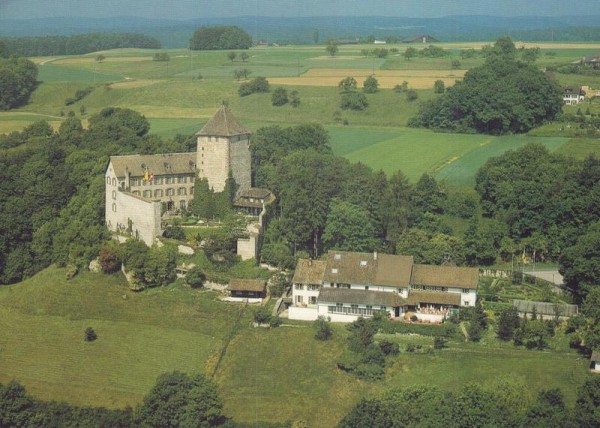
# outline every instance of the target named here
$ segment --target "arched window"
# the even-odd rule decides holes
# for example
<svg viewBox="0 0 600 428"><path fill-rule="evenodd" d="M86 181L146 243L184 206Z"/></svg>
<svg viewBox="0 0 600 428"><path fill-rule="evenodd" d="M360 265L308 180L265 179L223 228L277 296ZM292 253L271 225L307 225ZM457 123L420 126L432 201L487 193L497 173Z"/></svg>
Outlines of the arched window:
<svg viewBox="0 0 600 428"><path fill-rule="evenodd" d="M117 212L117 207L116 203L113 203L112 206L112 210L113 212Z"/></svg>
<svg viewBox="0 0 600 428"><path fill-rule="evenodd" d="M110 177L107 176L106 179L106 184L110 185L111 184L111 180Z"/></svg>
<svg viewBox="0 0 600 428"><path fill-rule="evenodd" d="M113 186L117 186L117 182L116 178L113 178L112 180L112 184Z"/></svg>
<svg viewBox="0 0 600 428"><path fill-rule="evenodd" d="M113 190L112 193L112 199L116 199L116 190Z"/></svg>

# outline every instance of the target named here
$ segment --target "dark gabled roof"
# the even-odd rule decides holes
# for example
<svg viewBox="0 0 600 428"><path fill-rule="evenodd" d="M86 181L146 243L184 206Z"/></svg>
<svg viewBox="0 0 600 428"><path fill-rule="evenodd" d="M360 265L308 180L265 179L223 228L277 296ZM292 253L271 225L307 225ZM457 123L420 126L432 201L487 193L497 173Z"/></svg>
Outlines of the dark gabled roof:
<svg viewBox="0 0 600 428"><path fill-rule="evenodd" d="M251 133L237 120L226 106L221 106L215 114L195 136L220 136L227 137L239 135L247 135Z"/></svg>
<svg viewBox="0 0 600 428"><path fill-rule="evenodd" d="M127 171L134 177L142 177L147 169L149 174L159 175L182 174L195 174L196 163L196 152L192 153L175 153L152 155L138 155L110 156L111 161L116 177L125 177Z"/></svg>
<svg viewBox="0 0 600 428"><path fill-rule="evenodd" d="M346 252L342 251L332 251L328 252L327 266L324 277L325 282L336 283L370 285L389 286L403 288L408 288L410 281L413 262L412 256L405 256L371 253Z"/></svg>
<svg viewBox="0 0 600 428"><path fill-rule="evenodd" d="M275 197L268 189L256 188L249 188L251 189L241 190L233 205L237 207L263 208L263 203L268 204L274 201ZM255 199L254 201L250 201L250 199Z"/></svg>
<svg viewBox="0 0 600 428"><path fill-rule="evenodd" d="M478 287L479 272L477 268L460 267L425 265L415 264L413 269L412 280L412 284L419 285L450 287L458 288L477 289Z"/></svg>
<svg viewBox="0 0 600 428"><path fill-rule="evenodd" d="M441 304L449 305L460 306L460 300L461 296L459 293L443 292L411 291L406 301L408 305L414 305L418 303Z"/></svg>
<svg viewBox="0 0 600 428"><path fill-rule="evenodd" d="M570 86L568 86L564 88L564 93L567 94L574 94L585 95L585 91L581 88L583 87L576 86L578 87Z"/></svg>
<svg viewBox="0 0 600 428"><path fill-rule="evenodd" d="M593 351L590 360L593 361L600 362L600 351Z"/></svg>
<svg viewBox="0 0 600 428"><path fill-rule="evenodd" d="M375 306L397 307L405 305L405 300L397 294L392 292L386 292L362 290L355 290L343 288L322 287L318 297L318 303L332 303L359 304Z"/></svg>
<svg viewBox="0 0 600 428"><path fill-rule="evenodd" d="M321 285L323 281L323 278L326 267L326 262L317 260L299 259L296 267L292 281L295 284L310 284Z"/></svg>
<svg viewBox="0 0 600 428"><path fill-rule="evenodd" d="M266 287L266 281L259 279L237 279L233 278L229 281L228 290L241 291L264 292Z"/></svg>
<svg viewBox="0 0 600 428"><path fill-rule="evenodd" d="M239 196L239 197L252 198L264 199L268 198L271 194L271 191L267 189L261 188L251 188L240 191Z"/></svg>

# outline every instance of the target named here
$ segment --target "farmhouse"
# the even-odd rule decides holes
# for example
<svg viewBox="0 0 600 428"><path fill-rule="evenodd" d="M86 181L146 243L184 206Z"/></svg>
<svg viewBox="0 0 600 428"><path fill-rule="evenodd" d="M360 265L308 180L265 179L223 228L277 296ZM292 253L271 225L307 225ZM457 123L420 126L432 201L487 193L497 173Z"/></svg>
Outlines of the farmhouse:
<svg viewBox="0 0 600 428"><path fill-rule="evenodd" d="M563 100L566 105L576 105L585 100L586 93L582 87L566 87L563 92Z"/></svg>
<svg viewBox="0 0 600 428"><path fill-rule="evenodd" d="M462 307L475 305L477 296L478 270L474 268L465 268L414 264L412 256L334 251L330 251L325 261L299 260L293 277L292 304L289 308L288 313L291 319L313 320L320 316L330 317L332 321L343 322L351 322L360 317L371 317L374 311L386 311L391 318L400 318L412 314L422 321L441 322L453 310Z"/></svg>
<svg viewBox="0 0 600 428"><path fill-rule="evenodd" d="M112 156L105 172L106 191L105 198L106 225L110 231L136 237L151 246L154 242L156 237L162 234L162 217L163 213L172 215L186 209L193 198L195 179L204 177L215 192L222 192L229 177L233 177L237 186L236 205L243 208L251 214L259 215L272 198L271 192L265 189L251 189L251 157L249 147L250 132L236 119L227 107L222 106L197 134L197 151L193 153L172 153L153 155ZM250 245L243 246L245 253L241 256L248 258L255 256L256 247L254 239ZM260 225L249 230L249 234L260 232Z"/></svg>
<svg viewBox="0 0 600 428"><path fill-rule="evenodd" d="M600 55L596 54L597 55L588 55L583 57L580 64L584 65L589 66L593 68L600 68Z"/></svg>

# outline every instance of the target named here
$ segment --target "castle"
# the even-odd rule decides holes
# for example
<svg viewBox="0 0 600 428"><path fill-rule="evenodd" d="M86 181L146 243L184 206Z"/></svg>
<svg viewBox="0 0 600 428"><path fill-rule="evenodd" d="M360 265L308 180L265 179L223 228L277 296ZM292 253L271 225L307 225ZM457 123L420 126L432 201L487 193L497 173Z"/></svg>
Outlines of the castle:
<svg viewBox="0 0 600 428"><path fill-rule="evenodd" d="M172 153L152 155L139 155L111 156L105 175L106 188L105 197L105 219L107 228L111 231L131 235L143 241L150 246L155 242L155 238L163 233L161 218L164 212L173 213L187 208L194 195L194 183L197 178L206 178L210 187L216 192L223 191L230 173L237 186L235 206L243 209L247 204L249 210L256 214L257 204L263 206L267 198L255 199L256 194L263 194L269 191L251 188L251 157L249 147L250 132L237 120L226 106L222 106L197 134L197 151L193 153ZM256 247L255 243L251 243L250 247ZM256 234L256 226L252 229Z"/></svg>

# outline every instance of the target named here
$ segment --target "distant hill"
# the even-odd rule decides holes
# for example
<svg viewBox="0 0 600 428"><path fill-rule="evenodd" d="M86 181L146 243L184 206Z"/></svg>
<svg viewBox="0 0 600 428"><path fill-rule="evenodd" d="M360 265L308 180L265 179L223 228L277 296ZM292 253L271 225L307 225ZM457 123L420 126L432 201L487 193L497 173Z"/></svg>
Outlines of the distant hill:
<svg viewBox="0 0 600 428"><path fill-rule="evenodd" d="M313 31L318 28L321 42L331 38L350 38L374 36L378 38L394 37L401 38L413 37L423 34L428 34L442 41L491 41L500 36L509 35L515 40L600 41L600 14L585 16L543 17L450 16L439 18L374 17L265 17L247 16L228 18L201 18L189 20L150 19L137 17L88 18L74 17L17 20L13 19L0 19L0 36L24 36L69 35L94 32L134 32L144 34L158 39L164 48L187 47L189 38L198 27L209 25L237 25L251 34L255 40L283 43L312 43Z"/></svg>

